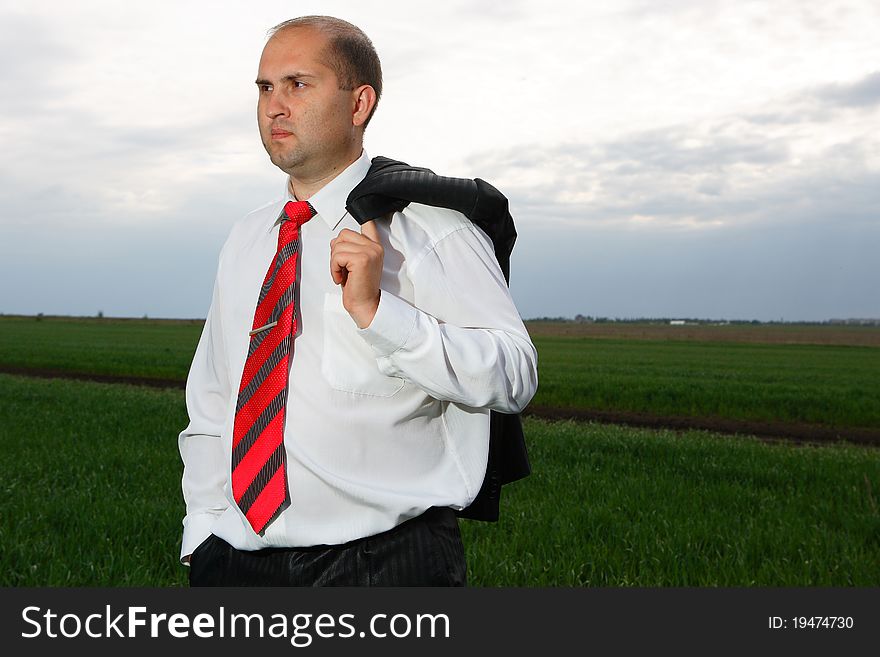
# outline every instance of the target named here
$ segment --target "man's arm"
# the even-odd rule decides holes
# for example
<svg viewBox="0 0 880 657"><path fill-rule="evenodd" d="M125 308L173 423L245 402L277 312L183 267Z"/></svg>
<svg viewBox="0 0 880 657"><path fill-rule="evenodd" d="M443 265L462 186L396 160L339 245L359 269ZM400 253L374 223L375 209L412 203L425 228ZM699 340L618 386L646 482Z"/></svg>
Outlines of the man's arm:
<svg viewBox="0 0 880 657"><path fill-rule="evenodd" d="M182 486L186 507L181 554L181 561L188 564L189 556L210 534L214 521L227 507L224 489L228 465L221 441L221 435L227 412L231 393L226 363L225 347L220 318L219 271L208 315L193 360L186 385L186 403L190 424L179 434L179 448L184 467Z"/></svg>
<svg viewBox="0 0 880 657"><path fill-rule="evenodd" d="M474 407L512 413L522 411L537 390L537 354L513 302L488 237L476 225L468 225L444 237L417 261L409 263L408 271L415 291L414 306L387 291L381 291L378 307L370 325L358 331L373 348L380 371L387 375L405 378L435 398Z"/></svg>

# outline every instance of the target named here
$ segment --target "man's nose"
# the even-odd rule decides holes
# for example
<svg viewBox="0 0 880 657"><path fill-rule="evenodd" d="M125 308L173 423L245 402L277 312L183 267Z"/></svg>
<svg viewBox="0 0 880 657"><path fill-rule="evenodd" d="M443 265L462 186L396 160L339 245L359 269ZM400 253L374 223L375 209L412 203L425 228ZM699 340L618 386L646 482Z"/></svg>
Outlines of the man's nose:
<svg viewBox="0 0 880 657"><path fill-rule="evenodd" d="M280 94L273 92L269 94L264 110L266 115L271 118L286 115L288 111L287 106Z"/></svg>

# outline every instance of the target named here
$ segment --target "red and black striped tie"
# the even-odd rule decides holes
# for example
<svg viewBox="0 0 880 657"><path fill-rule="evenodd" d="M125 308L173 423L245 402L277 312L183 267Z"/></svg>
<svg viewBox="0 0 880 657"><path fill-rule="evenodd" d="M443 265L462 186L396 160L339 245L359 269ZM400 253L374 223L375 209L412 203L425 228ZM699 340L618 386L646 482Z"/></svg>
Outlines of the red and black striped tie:
<svg viewBox="0 0 880 657"><path fill-rule="evenodd" d="M288 363L296 328L296 315L294 307L300 226L316 214L310 203L303 201L286 203L279 232L278 249L262 285L252 328L249 350L241 381L236 410L232 448L232 484L234 498L256 533L263 535L265 528L291 503L286 478L286 461L283 437L288 380Z"/></svg>

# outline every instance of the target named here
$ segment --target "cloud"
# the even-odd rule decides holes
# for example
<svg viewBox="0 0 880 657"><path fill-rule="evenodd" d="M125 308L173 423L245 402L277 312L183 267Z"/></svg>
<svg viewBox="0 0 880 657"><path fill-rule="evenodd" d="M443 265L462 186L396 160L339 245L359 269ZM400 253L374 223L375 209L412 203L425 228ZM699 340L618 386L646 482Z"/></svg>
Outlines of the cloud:
<svg viewBox="0 0 880 657"><path fill-rule="evenodd" d="M64 74L79 58L76 49L67 44L43 21L33 16L11 12L1 12L0 17L0 53L4 65L0 68L0 118L7 120L14 114L26 115L32 120L43 115L48 107L61 105L72 86Z"/></svg>
<svg viewBox="0 0 880 657"><path fill-rule="evenodd" d="M762 111L709 117L693 123L673 125L601 140L549 144L535 143L511 149L484 152L470 157L469 166L502 189L509 190L525 221L553 222L570 227L640 230L702 230L738 226L782 226L816 222L875 222L880 201L880 186L875 185L880 161L880 137L873 129L872 99L880 77L876 73L852 83L814 87L780 99L765 103ZM862 113L841 118L842 107L855 108Z"/></svg>
<svg viewBox="0 0 880 657"><path fill-rule="evenodd" d="M775 126L815 124L828 124L842 121L844 111L853 111L871 114L880 104L880 70L853 81L818 85L792 93L781 100L777 99L767 105L761 110L744 113L742 119L754 124L764 126Z"/></svg>
<svg viewBox="0 0 880 657"><path fill-rule="evenodd" d="M821 86L814 92L816 98L835 106L860 108L871 107L880 104L880 70L852 83L839 83Z"/></svg>
<svg viewBox="0 0 880 657"><path fill-rule="evenodd" d="M703 0L642 0L617 3L539 2L422 4L304 0L296 12L337 14L365 28L382 55L387 81L382 106L367 135L367 148L448 174L485 177L509 196L521 237L514 255L530 256L513 270L514 293L525 314L706 314L756 316L748 297L759 286L792 277L785 294L809 305L795 290L797 277L858 308L870 307L871 293L857 293L876 252L880 138L876 134L880 93L876 31L878 3L840 0L823 3ZM290 2L230 3L220 13L209 3L162 2L132 7L96 0L54 5L17 3L18 11L0 10L0 141L0 273L9 278L33 272L25 285L0 295L0 310L87 312L199 315L209 294L217 250L233 221L277 193L284 179L263 153L254 124L253 76L265 28L291 16ZM584 265L572 278L592 302L571 301L572 284L555 275L560 262ZM782 291L768 288L760 313L776 318ZM125 301L124 287L138 288L138 298ZM735 271L742 261L751 267L747 276ZM838 315L860 313L824 306ZM818 284L820 273L836 286Z"/></svg>

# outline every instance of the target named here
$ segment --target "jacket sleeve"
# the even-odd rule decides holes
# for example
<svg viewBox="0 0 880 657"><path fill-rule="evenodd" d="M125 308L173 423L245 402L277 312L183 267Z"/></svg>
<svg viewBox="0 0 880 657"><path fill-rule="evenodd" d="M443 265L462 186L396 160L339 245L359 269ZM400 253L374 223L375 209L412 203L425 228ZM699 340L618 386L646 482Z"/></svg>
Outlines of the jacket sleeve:
<svg viewBox="0 0 880 657"><path fill-rule="evenodd" d="M505 413L519 413L532 398L537 388L537 353L515 306L488 237L476 225L471 224L449 233L407 266L415 293L413 304L385 290L381 290L379 306L370 326L357 330L373 349L379 369L386 375L401 377L418 386L433 398L477 408L486 408Z"/></svg>
<svg viewBox="0 0 880 657"><path fill-rule="evenodd" d="M219 285L215 282L210 309L192 363L186 384L186 405L190 423L179 435L178 444L184 467L182 486L186 509L181 550L181 558L191 554L197 546L209 536L214 520L229 506L223 490L227 480L228 463L222 444L221 437L231 393L221 321Z"/></svg>

